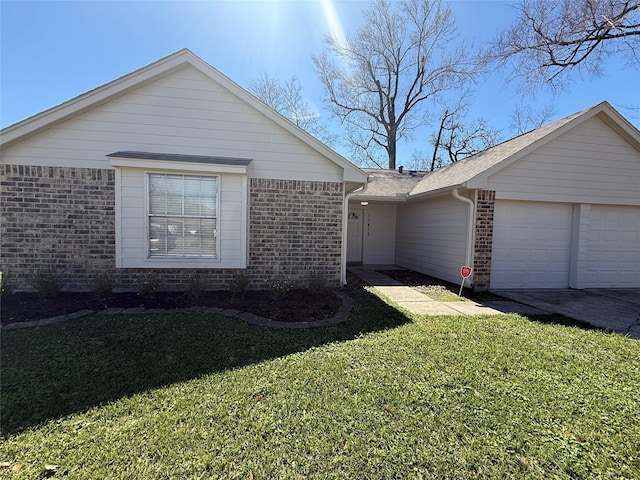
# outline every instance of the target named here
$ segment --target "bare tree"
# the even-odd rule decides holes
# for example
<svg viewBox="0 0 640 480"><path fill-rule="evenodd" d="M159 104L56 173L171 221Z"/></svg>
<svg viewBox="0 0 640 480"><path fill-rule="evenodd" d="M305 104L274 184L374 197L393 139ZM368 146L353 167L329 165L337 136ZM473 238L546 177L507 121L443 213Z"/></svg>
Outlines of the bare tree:
<svg viewBox="0 0 640 480"><path fill-rule="evenodd" d="M327 145L332 146L336 141L336 136L330 133L319 121L319 114L314 112L302 94L302 88L297 78L293 75L286 83L271 77L264 72L260 78L251 82L248 87L249 91L276 111Z"/></svg>
<svg viewBox="0 0 640 480"><path fill-rule="evenodd" d="M314 58L316 69L325 88L330 110L349 128L351 144L361 152L361 156L379 164L384 156L389 169L396 168L397 141L409 138L416 128L427 124L430 118L426 105L426 100L435 100L443 92L459 88L472 79L481 66L469 45L455 44L456 32L452 11L440 0L405 0L392 4L385 0L376 0L364 14L364 24L343 44L336 38L328 37L326 41L328 52Z"/></svg>
<svg viewBox="0 0 640 480"><path fill-rule="evenodd" d="M471 122L467 120L469 104L462 100L453 106L443 106L438 127L432 137L433 150L430 163L424 166L430 171L450 163L455 163L462 159L475 154L498 143L500 138L500 130L492 128L484 118L478 118ZM466 93L462 98L468 98Z"/></svg>
<svg viewBox="0 0 640 480"><path fill-rule="evenodd" d="M497 38L491 57L503 64L511 64L515 75L529 87L547 84L556 87L565 86L568 81L567 72L574 69L580 70L596 76L601 75L603 62L607 57L617 54L624 54L629 65L638 68L640 48L640 0L521 0L517 22Z"/></svg>
<svg viewBox="0 0 640 480"><path fill-rule="evenodd" d="M518 136L532 130L541 127L550 121L555 112L552 104L548 104L537 110L535 110L529 105L518 104L514 109L511 116L511 122L510 127Z"/></svg>
<svg viewBox="0 0 640 480"><path fill-rule="evenodd" d="M500 136L500 131L490 127L485 119L479 118L471 123L463 122L460 117L452 116L448 116L445 122L441 123L440 129L438 134L439 142L434 145L434 154L433 159L435 160L439 151L444 153L449 157L446 160L440 159L438 164L432 162L432 168L450 163L454 163L467 157L475 154L497 144Z"/></svg>

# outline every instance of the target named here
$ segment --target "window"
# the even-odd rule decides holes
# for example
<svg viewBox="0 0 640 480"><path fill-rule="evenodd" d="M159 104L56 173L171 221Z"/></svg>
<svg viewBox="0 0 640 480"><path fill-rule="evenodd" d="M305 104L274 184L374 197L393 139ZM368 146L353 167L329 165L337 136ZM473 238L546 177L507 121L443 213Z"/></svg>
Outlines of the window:
<svg viewBox="0 0 640 480"><path fill-rule="evenodd" d="M149 173L148 178L148 193L149 257L198 257L217 258L217 217L218 177L209 176Z"/></svg>

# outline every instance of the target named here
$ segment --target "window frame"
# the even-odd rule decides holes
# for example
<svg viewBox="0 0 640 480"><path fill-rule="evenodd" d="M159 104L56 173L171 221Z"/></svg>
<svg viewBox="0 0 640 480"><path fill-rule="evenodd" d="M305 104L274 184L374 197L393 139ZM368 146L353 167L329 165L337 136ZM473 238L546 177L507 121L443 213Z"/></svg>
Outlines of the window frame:
<svg viewBox="0 0 640 480"><path fill-rule="evenodd" d="M146 217L145 226L146 254L146 260L152 262L159 261L163 262L168 261L190 261L219 262L221 257L220 252L221 245L220 244L221 231L220 226L221 222L220 213L220 195L222 179L221 175L213 173L197 172L153 171L149 170L144 172L145 178L145 213ZM188 218L215 218L215 255L151 255L151 241L150 222L152 217L150 204L151 200L150 182L152 175L158 175L182 177L183 181L185 177L197 177L216 178L216 183L215 202L216 206L215 211L215 217L199 216L173 215L154 215L161 218L178 217L183 219ZM184 190L183 192L183 202L184 200Z"/></svg>
<svg viewBox="0 0 640 480"><path fill-rule="evenodd" d="M250 202L249 193L250 161L240 163L191 161L188 156L183 160L142 159L136 156L130 157L120 157L116 154L110 154L109 164L115 171L114 187L115 239L115 267L122 269L247 269L249 262L249 209ZM219 224L218 229L219 250L217 259L210 257L178 257L174 258L162 257L147 258L148 240L146 233L148 220L146 207L147 197L146 177L147 172L158 173L175 173L185 175L211 175L220 177L218 211ZM238 208L229 208L226 201L230 197L235 197L234 203L240 202ZM227 231L227 224L238 227Z"/></svg>

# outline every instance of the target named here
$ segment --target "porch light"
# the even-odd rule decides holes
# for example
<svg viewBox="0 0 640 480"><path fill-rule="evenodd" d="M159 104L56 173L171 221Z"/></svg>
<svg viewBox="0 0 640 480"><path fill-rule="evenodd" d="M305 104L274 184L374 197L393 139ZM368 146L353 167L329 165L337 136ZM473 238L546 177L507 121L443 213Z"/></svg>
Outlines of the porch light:
<svg viewBox="0 0 640 480"><path fill-rule="evenodd" d="M361 202L361 206L366 206L370 203L367 201L361 201L360 204Z"/></svg>

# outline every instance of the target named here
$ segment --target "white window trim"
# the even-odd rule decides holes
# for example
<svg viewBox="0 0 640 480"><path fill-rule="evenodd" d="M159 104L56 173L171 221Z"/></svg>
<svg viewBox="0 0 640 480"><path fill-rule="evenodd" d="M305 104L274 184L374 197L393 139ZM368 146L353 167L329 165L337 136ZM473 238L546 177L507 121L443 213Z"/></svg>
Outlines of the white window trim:
<svg viewBox="0 0 640 480"><path fill-rule="evenodd" d="M135 160L117 158L110 160L110 166L115 167L115 240L116 268L164 268L171 269L175 268L198 269L244 269L248 267L249 250L248 246L249 238L249 205L248 166L236 166L205 164L190 162L162 162L160 166L157 161ZM162 257L148 258L148 173L167 173L207 175L219 177L217 211L218 218L217 257L174 258ZM145 211L141 213L141 221L145 221L145 238L141 240L145 242L144 249L145 255L136 260L124 259L123 243L122 210L122 168L117 167L133 168L139 171L144 177L144 185L139 186L145 190ZM242 206L240 217L241 225L239 243L240 255L238 259L229 259L225 258L222 239L223 193L221 186L224 181L225 174L241 174Z"/></svg>
<svg viewBox="0 0 640 480"><path fill-rule="evenodd" d="M152 262L178 261L181 262L194 260L200 262L221 262L220 240L221 236L220 219L220 194L222 182L221 176L213 173L209 174L201 172L196 173L192 172L171 172L150 170L144 172L145 178L145 200L146 220L145 224L146 250L146 259ZM215 215L216 223L216 237L215 256L160 256L152 257L150 249L150 233L149 220L151 216L150 211L150 178L152 174L161 174L187 176L198 176L216 178L216 211Z"/></svg>

